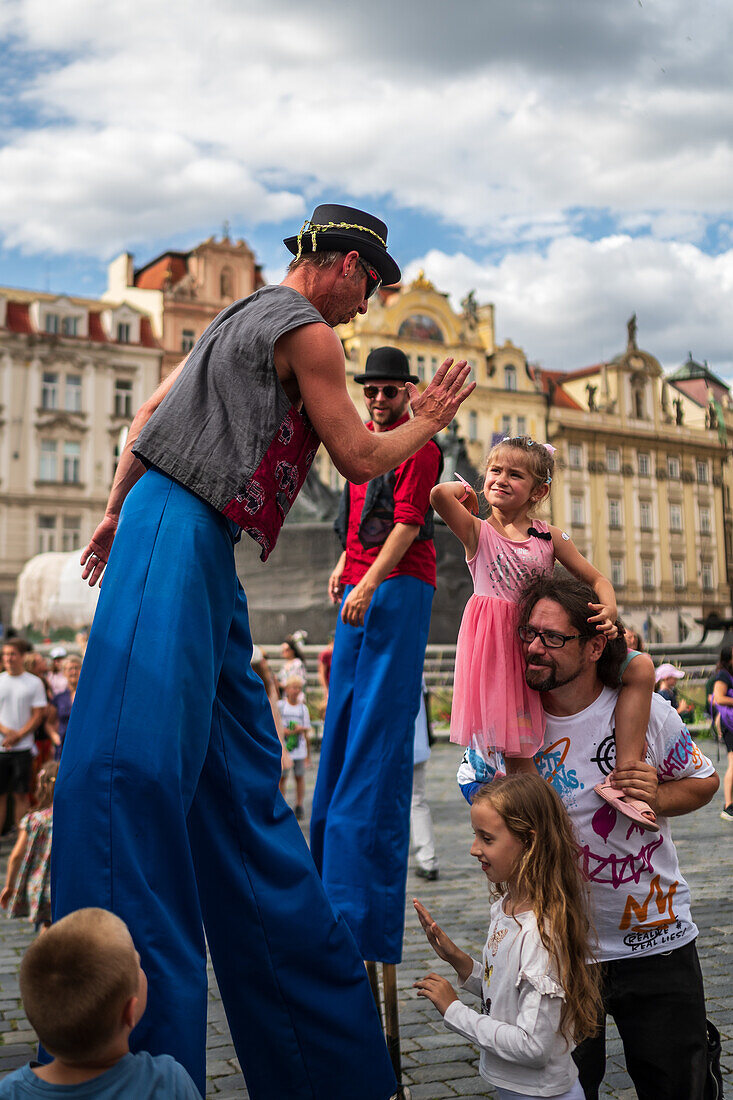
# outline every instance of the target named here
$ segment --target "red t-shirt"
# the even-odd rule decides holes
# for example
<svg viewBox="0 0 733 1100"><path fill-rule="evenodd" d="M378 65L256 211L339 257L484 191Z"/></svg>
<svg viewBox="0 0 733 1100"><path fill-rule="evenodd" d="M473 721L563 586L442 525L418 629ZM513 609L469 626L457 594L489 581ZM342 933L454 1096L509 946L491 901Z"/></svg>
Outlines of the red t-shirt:
<svg viewBox="0 0 733 1100"><path fill-rule="evenodd" d="M395 468L394 509L394 522L422 527L430 502L430 491L437 481L440 463L440 448L431 439L415 454ZM363 548L358 533L368 482L360 485L350 484L349 518L346 545L346 563L341 579L343 584L357 584L379 555L381 547ZM436 555L433 540L414 541L386 579L400 575L410 575L436 587ZM390 430L409 420L407 414L386 430ZM367 429L374 431L372 422L367 422Z"/></svg>

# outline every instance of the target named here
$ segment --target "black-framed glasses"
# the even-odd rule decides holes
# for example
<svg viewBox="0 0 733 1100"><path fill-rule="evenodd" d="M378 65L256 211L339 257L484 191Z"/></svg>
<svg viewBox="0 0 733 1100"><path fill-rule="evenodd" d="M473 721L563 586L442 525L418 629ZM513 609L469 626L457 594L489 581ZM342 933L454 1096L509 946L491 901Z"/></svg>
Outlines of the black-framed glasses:
<svg viewBox="0 0 733 1100"><path fill-rule="evenodd" d="M378 290L381 285L382 281L381 277L375 269L370 265L359 255L358 261L366 275L367 279L365 294L365 298L368 299Z"/></svg>
<svg viewBox="0 0 733 1100"><path fill-rule="evenodd" d="M367 384L363 386L363 392L366 398L373 399L377 397L380 392L388 399L393 399L406 388L392 384Z"/></svg>
<svg viewBox="0 0 733 1100"><path fill-rule="evenodd" d="M520 626L517 631L520 638L525 644L531 644L538 636L543 646L548 649L563 648L566 642L570 640L583 638L588 639L591 635L583 634L565 635L561 633L553 631L541 631L529 626Z"/></svg>

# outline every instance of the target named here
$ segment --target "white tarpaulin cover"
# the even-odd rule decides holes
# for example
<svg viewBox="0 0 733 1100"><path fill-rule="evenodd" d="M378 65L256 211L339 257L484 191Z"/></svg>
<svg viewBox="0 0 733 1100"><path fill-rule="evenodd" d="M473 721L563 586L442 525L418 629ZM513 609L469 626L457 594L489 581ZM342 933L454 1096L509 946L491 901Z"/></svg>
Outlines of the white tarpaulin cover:
<svg viewBox="0 0 733 1100"><path fill-rule="evenodd" d="M38 555L28 561L19 576L17 591L12 613L12 626L19 630L29 626L44 630L64 627L79 629L90 625L95 611L99 593L99 587L91 588L81 578L80 551L76 550L68 553L51 552Z"/></svg>

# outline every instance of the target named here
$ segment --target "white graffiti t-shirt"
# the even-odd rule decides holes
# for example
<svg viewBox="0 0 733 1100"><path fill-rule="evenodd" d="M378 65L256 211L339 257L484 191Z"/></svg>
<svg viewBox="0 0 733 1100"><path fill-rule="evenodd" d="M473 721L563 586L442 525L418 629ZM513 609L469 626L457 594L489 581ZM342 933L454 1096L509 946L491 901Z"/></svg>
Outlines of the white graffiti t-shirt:
<svg viewBox="0 0 733 1100"><path fill-rule="evenodd" d="M698 935L690 913L690 893L680 869L668 819L659 816L660 833L645 831L599 798L592 788L612 771L615 762L614 715L618 691L605 687L596 701L583 712L564 718L548 714L544 746L534 759L541 775L555 786L572 818L581 847L581 866L591 886L592 914L598 937L597 958L602 961L661 952L686 945ZM676 712L664 698L654 694L647 736L647 762L656 767L660 782L695 776L704 777L714 774L713 765L699 750Z"/></svg>

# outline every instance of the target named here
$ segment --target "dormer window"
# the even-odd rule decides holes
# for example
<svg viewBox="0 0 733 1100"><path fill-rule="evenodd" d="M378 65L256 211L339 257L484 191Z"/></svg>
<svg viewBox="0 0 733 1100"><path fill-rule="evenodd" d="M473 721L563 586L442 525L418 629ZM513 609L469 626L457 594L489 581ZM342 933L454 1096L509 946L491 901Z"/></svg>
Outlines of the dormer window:
<svg viewBox="0 0 733 1100"><path fill-rule="evenodd" d="M504 368L504 388L509 391L515 392L517 389L517 377L516 368L512 365L506 365Z"/></svg>
<svg viewBox="0 0 733 1100"><path fill-rule="evenodd" d="M75 337L79 335L79 318L77 317L68 316L61 319L61 334L68 337Z"/></svg>
<svg viewBox="0 0 733 1100"><path fill-rule="evenodd" d="M230 299L234 297L232 272L229 267L225 267L221 270L220 279L220 297L224 299Z"/></svg>
<svg viewBox="0 0 733 1100"><path fill-rule="evenodd" d="M59 315L54 313L46 313L44 320L44 331L48 334L56 335L59 331Z"/></svg>
<svg viewBox="0 0 733 1100"><path fill-rule="evenodd" d="M130 343L131 327L129 322L118 322L117 327L117 342L122 343Z"/></svg>
<svg viewBox="0 0 733 1100"><path fill-rule="evenodd" d="M647 419L646 402L646 386L642 377L637 373L632 377L631 382L632 416L636 419Z"/></svg>

